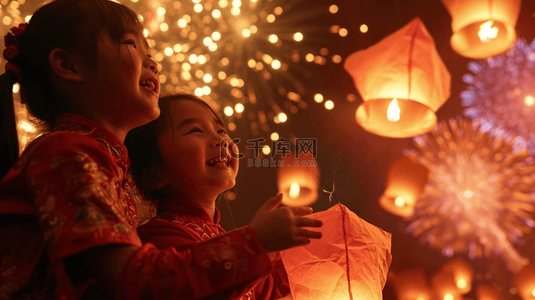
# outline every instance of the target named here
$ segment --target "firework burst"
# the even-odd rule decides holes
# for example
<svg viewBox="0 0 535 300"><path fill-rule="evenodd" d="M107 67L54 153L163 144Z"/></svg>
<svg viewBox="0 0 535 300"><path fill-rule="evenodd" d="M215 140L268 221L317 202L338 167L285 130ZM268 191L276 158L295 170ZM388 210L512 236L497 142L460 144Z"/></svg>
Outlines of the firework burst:
<svg viewBox="0 0 535 300"><path fill-rule="evenodd" d="M515 137L513 150L517 151L524 148L528 148L531 154L535 154L535 84L535 39L530 46L524 39L519 39L509 51L501 55L483 60L473 61L468 64L468 68L472 73L463 75L463 80L469 85L467 89L461 93L462 104L465 108L464 115L470 117L477 123L482 125L484 130L489 130L493 136L499 136L504 134L509 137Z"/></svg>
<svg viewBox="0 0 535 300"><path fill-rule="evenodd" d="M128 6L140 14L146 25L145 35L153 51L152 56L158 61L163 93L186 88L209 102L226 117L229 129L233 131L238 127L248 127L253 135L269 135L272 139L287 134L292 136L283 125L294 114L307 109L310 103L323 102L323 96L308 85L313 74L317 73L327 64L339 64L342 60L341 56L329 50L327 46L331 40L348 35L347 29L334 24L334 15L338 10L337 5L310 3L305 0L182 0L114 0ZM3 33L7 32L10 28L30 19L30 15L43 1L18 0L1 6L3 17Z"/></svg>
<svg viewBox="0 0 535 300"><path fill-rule="evenodd" d="M136 3L124 2L142 15L147 25L146 35L155 51L154 57L163 66L160 75L163 91L169 92L177 88L186 86L198 96L204 97L224 113L231 130L248 124L254 135L271 131L280 123L286 122L290 115L307 108L314 96L305 83L323 64L341 62L341 56L331 53L324 44L334 33L339 37L346 32L339 27L326 25L317 19L326 19L337 10L336 6L322 5L309 5L308 1L258 0L188 0L184 1L156 0Z"/></svg>
<svg viewBox="0 0 535 300"><path fill-rule="evenodd" d="M432 247L440 249L444 255L450 257L456 253L467 253L471 259L498 254L503 256L512 270L518 270L525 262L512 245L522 243L522 238L535 227L534 215L535 205L535 159L525 151L512 152L512 139L494 138L479 125L467 119L459 119L440 123L434 131L414 139L417 150L407 150L405 154L429 168L429 180L417 203L407 230Z"/></svg>

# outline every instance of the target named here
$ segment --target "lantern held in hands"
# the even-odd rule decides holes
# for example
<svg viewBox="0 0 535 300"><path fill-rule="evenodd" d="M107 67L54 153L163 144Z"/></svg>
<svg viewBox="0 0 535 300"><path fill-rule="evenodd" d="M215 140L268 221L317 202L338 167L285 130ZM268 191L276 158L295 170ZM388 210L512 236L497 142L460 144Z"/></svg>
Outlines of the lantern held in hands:
<svg viewBox="0 0 535 300"><path fill-rule="evenodd" d="M318 240L312 240L309 245L289 249L281 252L281 256L287 272L291 291L294 300L377 300L382 299L382 290L386 282L388 269L391 263L391 234L384 231L366 222L341 204L337 204L328 210L313 214L309 216L323 221L323 226L317 230L323 232L323 237Z"/></svg>
<svg viewBox="0 0 535 300"><path fill-rule="evenodd" d="M287 155L281 160L279 161L280 165L278 166L277 175L278 188L280 193L283 193L283 197L282 204L289 206L305 206L313 204L318 199L319 175L319 168L316 160L310 153L299 153L295 155L292 153Z"/></svg>
<svg viewBox="0 0 535 300"><path fill-rule="evenodd" d="M453 34L450 41L453 49L458 53L466 57L480 59L491 57L502 53L508 50L514 43L516 39L515 27L520 10L521 0L441 0L449 12L452 18L452 25Z"/></svg>
<svg viewBox="0 0 535 300"><path fill-rule="evenodd" d="M405 156L402 156L390 165L386 178L386 187L385 191L379 200L379 204L386 210L393 214L405 217L412 215L415 205L420 194L423 190L428 178L429 171L427 167Z"/></svg>
<svg viewBox="0 0 535 300"><path fill-rule="evenodd" d="M434 41L418 17L405 26L367 49L356 52L348 56L344 64L344 68L353 78L355 85L364 101L358 108L356 114L356 120L365 130L381 136L400 138L410 137L425 133L436 126L437 120L435 113L450 96L450 86L451 78L435 47Z"/></svg>

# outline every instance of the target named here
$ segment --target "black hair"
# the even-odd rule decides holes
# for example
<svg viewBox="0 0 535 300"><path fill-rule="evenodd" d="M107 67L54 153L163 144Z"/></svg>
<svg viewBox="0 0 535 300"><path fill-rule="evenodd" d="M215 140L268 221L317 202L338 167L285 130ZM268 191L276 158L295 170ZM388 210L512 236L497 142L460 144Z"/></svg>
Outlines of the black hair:
<svg viewBox="0 0 535 300"><path fill-rule="evenodd" d="M54 84L48 57L52 50L59 49L78 51L85 57L90 66L96 65L98 41L102 32L106 32L112 41L119 42L126 33L134 29L142 36L143 25L138 15L124 5L108 0L55 0L40 7L32 16L28 24L20 35L8 35L17 45L18 54L14 57L8 59L8 63L16 65L21 72L8 70L0 76L1 116L0 141L1 139L0 156L2 161L0 172L0 178L4 176L18 157L18 144L13 106L13 98L12 91L14 83L19 82L22 96L30 113L42 122L44 126L49 128L54 127L58 114L68 111L68 103L59 97Z"/></svg>

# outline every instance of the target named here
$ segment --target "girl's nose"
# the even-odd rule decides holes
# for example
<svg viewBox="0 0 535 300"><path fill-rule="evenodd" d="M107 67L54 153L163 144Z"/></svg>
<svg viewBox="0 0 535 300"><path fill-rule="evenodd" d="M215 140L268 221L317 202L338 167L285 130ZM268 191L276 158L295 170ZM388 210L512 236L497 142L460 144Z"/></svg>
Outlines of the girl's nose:
<svg viewBox="0 0 535 300"><path fill-rule="evenodd" d="M152 57L148 56L147 57L145 60L145 67L148 67L151 71L152 72L156 75L158 74L158 67L157 63Z"/></svg>
<svg viewBox="0 0 535 300"><path fill-rule="evenodd" d="M229 139L228 137L224 137L224 138L219 137L219 138L216 144L215 145L216 147L220 147L224 149L228 149L229 145Z"/></svg>

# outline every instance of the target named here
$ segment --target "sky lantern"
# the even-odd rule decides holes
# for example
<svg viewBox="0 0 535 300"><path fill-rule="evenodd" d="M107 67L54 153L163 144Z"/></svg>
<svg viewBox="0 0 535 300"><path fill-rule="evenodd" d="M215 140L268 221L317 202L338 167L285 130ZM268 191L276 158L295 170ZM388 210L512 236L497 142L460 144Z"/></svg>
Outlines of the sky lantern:
<svg viewBox="0 0 535 300"><path fill-rule="evenodd" d="M433 299L440 300L462 300L463 298L456 284L454 279L453 274L440 271L436 273L431 277L431 283L433 291L435 296Z"/></svg>
<svg viewBox="0 0 535 300"><path fill-rule="evenodd" d="M452 25L453 34L450 41L453 49L458 53L466 57L478 59L491 57L502 53L508 50L514 43L516 39L515 27L520 10L521 0L441 0L449 12L452 18Z"/></svg>
<svg viewBox="0 0 535 300"><path fill-rule="evenodd" d="M474 274L473 268L466 261L461 258L456 258L451 260L447 263L441 268L440 272L447 273L452 275L456 286L461 294L466 294L471 291Z"/></svg>
<svg viewBox="0 0 535 300"><path fill-rule="evenodd" d="M355 52L347 57L344 67L353 79L356 87L364 101L358 108L356 114L357 123L366 130L375 134L388 137L401 138L410 137L422 134L434 128L437 122L436 112L450 96L451 77L436 49L434 41L419 18L415 18L408 24L367 49Z"/></svg>
<svg viewBox="0 0 535 300"><path fill-rule="evenodd" d="M476 291L477 299L480 300L503 300L500 289L496 287L484 285L478 285Z"/></svg>
<svg viewBox="0 0 535 300"><path fill-rule="evenodd" d="M297 206L310 205L317 201L318 196L319 178L320 174L316 159L310 153L303 153L295 155L294 153L290 153L280 160L277 173L277 179L279 192L283 194L283 198L282 203L288 206Z"/></svg>
<svg viewBox="0 0 535 300"><path fill-rule="evenodd" d="M281 252L281 256L287 272L292 296L294 300L382 300L382 291L386 282L388 270L392 261L391 250L391 234L384 231L379 228L364 221L342 204L338 204L327 210L313 214L309 216L323 221L324 225L319 229L323 234L322 239L312 240L310 244L305 246L292 248Z"/></svg>
<svg viewBox="0 0 535 300"><path fill-rule="evenodd" d="M530 300L535 299L535 266L531 265L525 265L520 271L516 273L514 279L515 285L518 290L518 294L522 297L523 300Z"/></svg>
<svg viewBox="0 0 535 300"><path fill-rule="evenodd" d="M392 283L396 292L397 298L399 300L432 300L432 294L424 270L420 268L404 270L393 275L389 279Z"/></svg>
<svg viewBox="0 0 535 300"><path fill-rule="evenodd" d="M412 215L415 205L420 194L423 190L428 178L429 170L423 165L405 156L402 156L390 165L386 178L386 189L379 201L380 205L386 210L393 214L405 217Z"/></svg>

